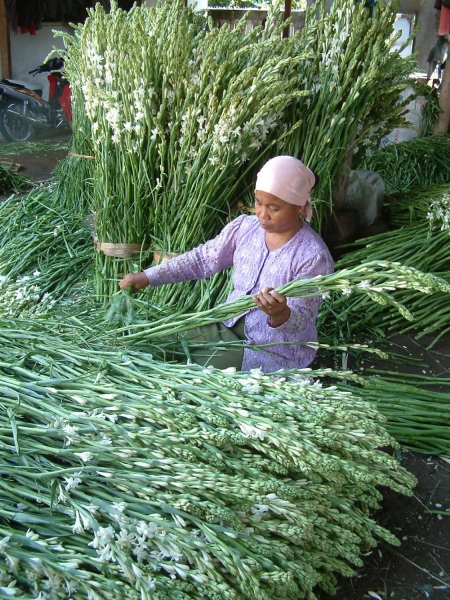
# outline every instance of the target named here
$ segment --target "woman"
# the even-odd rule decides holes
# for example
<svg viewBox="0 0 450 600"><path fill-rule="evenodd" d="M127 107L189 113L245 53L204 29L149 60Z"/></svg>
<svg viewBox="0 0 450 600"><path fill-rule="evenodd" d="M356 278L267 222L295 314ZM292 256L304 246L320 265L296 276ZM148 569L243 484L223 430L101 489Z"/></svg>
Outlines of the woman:
<svg viewBox="0 0 450 600"><path fill-rule="evenodd" d="M171 260L138 273L130 273L119 283L121 290L130 285L138 290L145 287L205 278L227 267L234 267L233 279L234 289L227 303L243 295L252 295L256 307L215 327L210 326L189 332L188 340L197 344L245 339L245 347L235 348L226 347L223 351L196 353L192 357L194 362L225 368L231 365L243 370L260 368L267 373L281 369L304 368L314 360L316 350L304 344L318 340L315 323L321 298L287 298L273 289L292 280L310 278L331 273L334 267L332 258L324 242L305 221L310 221L312 214L310 192L315 184L315 175L299 160L289 156L278 156L268 161L257 175L255 190L255 216L240 216L226 226L217 237ZM250 345L267 345L265 349L251 349Z"/></svg>

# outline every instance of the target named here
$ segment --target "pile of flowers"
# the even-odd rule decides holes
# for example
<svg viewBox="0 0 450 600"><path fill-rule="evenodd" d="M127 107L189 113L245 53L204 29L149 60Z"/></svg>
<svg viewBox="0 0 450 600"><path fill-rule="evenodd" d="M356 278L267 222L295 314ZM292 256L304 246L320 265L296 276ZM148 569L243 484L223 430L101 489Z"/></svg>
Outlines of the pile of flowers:
<svg viewBox="0 0 450 600"><path fill-rule="evenodd" d="M2 396L0 464L1 475L0 566L2 592L20 598L128 599L223 598L235 599L313 598L316 585L333 594L337 574L351 575L355 566L361 565L361 552L376 545L379 538L397 544L394 536L378 525L371 516L381 500L379 485L410 495L414 480L384 448L396 446L374 405L364 402L364 392L329 384L324 377L353 378L352 374L305 370L290 374L243 373L160 363L141 352L84 347L47 330L36 321L24 331L19 321L13 326L3 319L0 334Z"/></svg>
<svg viewBox="0 0 450 600"><path fill-rule="evenodd" d="M117 289L117 280L137 262L140 268L151 263L151 250L158 248L166 252L183 252L216 235L239 203L246 203L252 191L255 172L267 158L280 153L301 157L322 179L315 198L317 230L322 227L323 210L331 207L330 189L349 149L373 140L402 121L398 92L409 84L409 75L415 68L415 61L390 51L395 43L395 5L390 3L377 6L372 19L363 5L346 0L335 1L328 13L320 3L309 10L304 29L285 39L280 2L269 6L265 28L248 29L245 17L234 27L214 28L212 21L186 7L183 0L172 0L151 8L139 6L126 13L113 2L107 14L99 2L84 24L76 29L75 36L63 35L66 47L65 68L73 90L75 157L69 180L76 181L72 202L78 205L88 188L98 242L120 246L127 244L139 245L133 257L99 251L96 256L97 297L108 302ZM153 293L151 303L165 307L171 300L166 288ZM187 285L185 298L192 296L192 285ZM76 166L89 170L89 177ZM380 94L372 94L375 83ZM89 140L81 151L81 140Z"/></svg>

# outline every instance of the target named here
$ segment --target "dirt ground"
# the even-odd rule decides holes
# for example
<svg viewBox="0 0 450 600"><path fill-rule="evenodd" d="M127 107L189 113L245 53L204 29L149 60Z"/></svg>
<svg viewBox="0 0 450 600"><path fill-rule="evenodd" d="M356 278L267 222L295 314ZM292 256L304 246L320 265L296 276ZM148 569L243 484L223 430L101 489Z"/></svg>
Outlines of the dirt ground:
<svg viewBox="0 0 450 600"><path fill-rule="evenodd" d="M8 145L0 135L0 158L6 158L15 164L20 166L19 173L28 178L35 183L40 183L48 180L58 161L66 157L69 151L68 149L60 149L52 150L50 144L54 143L55 147L71 140L71 133L69 129L61 130L57 129L49 132L36 138L33 142L48 144L49 149L33 152L27 151L27 142L23 142L24 152L8 153ZM14 146L17 151L17 143Z"/></svg>
<svg viewBox="0 0 450 600"><path fill-rule="evenodd" d="M400 463L417 477L418 482L412 497L406 497L387 490L383 491L384 499L381 508L375 516L377 522L395 534L401 543L398 548L383 543L364 557L364 567L358 569L354 577L340 579L336 600L389 600L417 600L427 598L438 600L450 599L450 459L403 450L399 454ZM408 383L408 375L416 374L446 378L450 378L450 335L446 334L428 350L433 339L432 335L418 338L415 334L391 334L386 341L386 351L414 359L414 365L379 359L366 360L358 366L366 375L375 369L388 370L404 374L404 380ZM320 600L332 600L328 594L319 594ZM349 368L356 370L356 366L349 361Z"/></svg>
<svg viewBox="0 0 450 600"><path fill-rule="evenodd" d="M404 450L398 454L402 464L417 477L418 483L413 497L407 498L385 490L383 505L376 516L377 521L395 534L401 542L400 547L392 547L384 543L364 557L364 567L358 568L354 577L340 580L335 600L417 600L425 598L436 600L450 599L450 460ZM386 370L433 375L440 377L450 377L450 334L446 334L431 350L425 350L430 338L415 339L413 335L392 335L387 342L393 352L415 357L418 361L415 365L378 364L371 360L362 365L367 373L377 366ZM46 181L59 160L67 155L68 151L59 149L7 155L22 166L21 173L36 182ZM55 132L41 140L70 140L70 132ZM319 594L320 600L332 600L328 594Z"/></svg>
<svg viewBox="0 0 450 600"><path fill-rule="evenodd" d="M376 517L377 522L395 534L402 543L398 548L383 543L364 557L364 566L358 570L354 577L341 579L335 598L341 600L385 599L406 600L417 600L425 598L440 599L450 599L450 512L446 515L429 513L430 510L444 512L450 508L450 464L441 459L402 450L401 457L402 465L417 476L418 483L413 497L408 498L386 491L382 507ZM322 594L320 600L330 599L330 595Z"/></svg>

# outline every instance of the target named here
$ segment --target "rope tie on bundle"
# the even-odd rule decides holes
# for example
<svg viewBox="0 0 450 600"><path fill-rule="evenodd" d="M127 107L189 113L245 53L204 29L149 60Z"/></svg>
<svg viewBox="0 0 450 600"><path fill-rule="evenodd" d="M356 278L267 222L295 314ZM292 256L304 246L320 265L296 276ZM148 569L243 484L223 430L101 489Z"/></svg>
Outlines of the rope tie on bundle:
<svg viewBox="0 0 450 600"><path fill-rule="evenodd" d="M131 258L139 255L146 251L150 248L150 244L116 243L101 242L96 238L94 238L94 250L97 252L102 252L105 256L109 256L119 258Z"/></svg>

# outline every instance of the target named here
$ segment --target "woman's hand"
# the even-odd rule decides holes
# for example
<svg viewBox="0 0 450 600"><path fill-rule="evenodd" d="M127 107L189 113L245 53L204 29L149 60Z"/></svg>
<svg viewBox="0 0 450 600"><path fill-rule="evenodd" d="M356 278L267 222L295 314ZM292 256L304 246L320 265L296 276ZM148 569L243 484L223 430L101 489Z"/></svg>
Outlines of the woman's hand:
<svg viewBox="0 0 450 600"><path fill-rule="evenodd" d="M258 307L266 314L270 317L271 325L274 327L278 327L287 321L290 315L290 309L287 304L287 298L277 292L272 288L266 287L253 296L253 299Z"/></svg>
<svg viewBox="0 0 450 600"><path fill-rule="evenodd" d="M136 290L140 290L143 289L149 285L149 281L145 272L141 272L137 273L129 273L119 282L119 286L121 290L125 289L126 287L131 286Z"/></svg>

